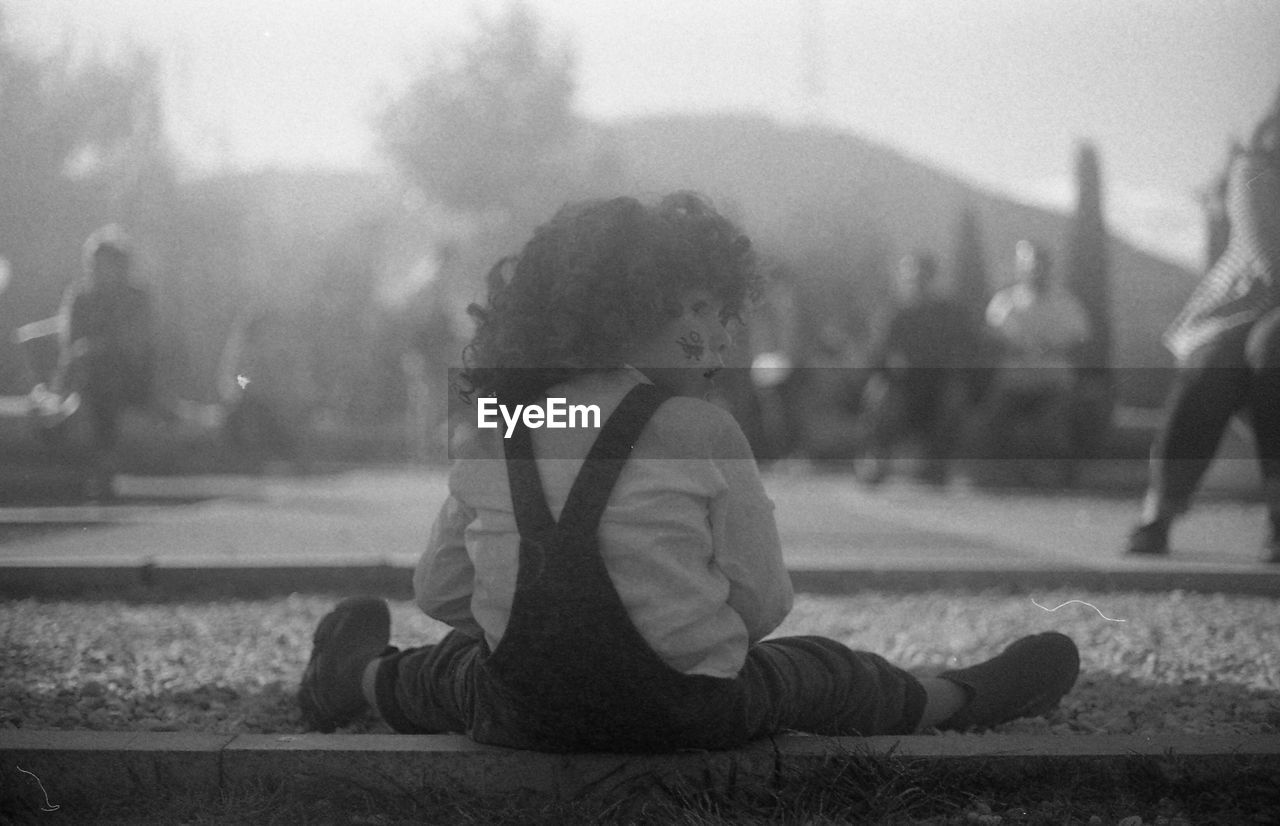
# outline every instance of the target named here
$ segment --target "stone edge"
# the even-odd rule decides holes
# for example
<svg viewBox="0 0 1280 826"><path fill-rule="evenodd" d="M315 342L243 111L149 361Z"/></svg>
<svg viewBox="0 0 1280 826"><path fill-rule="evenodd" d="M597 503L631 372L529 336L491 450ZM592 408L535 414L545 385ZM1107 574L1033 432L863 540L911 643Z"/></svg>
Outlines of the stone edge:
<svg viewBox="0 0 1280 826"><path fill-rule="evenodd" d="M459 790L480 797L526 794L563 799L617 795L677 781L721 789L773 784L783 771L815 768L843 759L895 760L904 765L960 764L1005 775L1071 767L1116 776L1135 760L1181 758L1183 766L1228 777L1245 765L1280 773L1280 735L1222 736L1175 735L1155 736L1119 735L1059 736L1007 735L840 738L784 736L756 742L738 750L654 755L558 754L514 750L476 744L461 735L213 734L10 730L0 732L0 773L6 785L34 793L36 780L52 804L61 796L80 798L107 790L141 795L171 788L211 796L240 784L266 781L319 790L354 789L409 794Z"/></svg>
<svg viewBox="0 0 1280 826"><path fill-rule="evenodd" d="M105 565L79 561L50 564L17 564L0 561L0 595L11 597L58 597L84 594L141 591L170 595L222 591L244 596L278 595L296 592L377 593L389 596L410 595L412 567L386 563L343 565L298 564L174 565L143 561ZM1218 568L1204 570L1119 568L1107 569L1073 566L1015 566L914 568L871 565L831 569L794 566L789 570L797 592L839 594L867 590L914 591L944 589L982 589L997 588L1019 590L1072 588L1093 591L1168 591L1173 590L1280 597L1280 565L1275 570Z"/></svg>

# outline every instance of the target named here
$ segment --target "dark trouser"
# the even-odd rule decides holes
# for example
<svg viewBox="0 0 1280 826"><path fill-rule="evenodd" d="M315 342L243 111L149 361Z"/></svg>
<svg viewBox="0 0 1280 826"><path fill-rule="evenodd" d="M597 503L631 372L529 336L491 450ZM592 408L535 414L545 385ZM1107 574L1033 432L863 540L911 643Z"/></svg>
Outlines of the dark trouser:
<svg viewBox="0 0 1280 826"><path fill-rule="evenodd" d="M228 437L232 444L239 448L247 450L260 450L276 457L288 460L296 459L300 451L297 432L271 403L255 396L244 395L228 414L225 424Z"/></svg>
<svg viewBox="0 0 1280 826"><path fill-rule="evenodd" d="M84 401L90 418L93 446L96 451L105 452L113 450L119 441L121 415L126 406L109 397L97 396L86 394Z"/></svg>
<svg viewBox="0 0 1280 826"><path fill-rule="evenodd" d="M725 740L747 740L791 730L831 736L902 734L914 732L923 713L926 694L918 679L875 654L854 651L833 640L810 636L770 639L752 646L738 679L745 684L746 712L742 731L729 733ZM474 699L483 647L479 640L454 631L436 645L405 650L381 660L376 681L377 710L394 730L407 733L471 732L475 711Z"/></svg>
<svg viewBox="0 0 1280 826"><path fill-rule="evenodd" d="M1070 411L1073 399L1073 387L1050 384L1039 385L995 387L985 417L985 432L989 454L994 458L1010 460L1071 459L1073 455Z"/></svg>
<svg viewBox="0 0 1280 826"><path fill-rule="evenodd" d="M90 417L95 450L105 452L113 450L119 439L119 426L121 414L127 407L145 405L151 394L152 374L148 366L137 364L119 353L109 351L88 355L77 368L85 373L80 391Z"/></svg>
<svg viewBox="0 0 1280 826"><path fill-rule="evenodd" d="M1247 414L1253 431L1273 522L1280 520L1280 436L1280 309L1275 309L1251 325L1243 325L1200 347L1178 371L1170 396L1167 419L1152 448L1150 467L1148 518L1169 518L1186 510L1197 487L1212 460L1231 417L1239 411Z"/></svg>
<svg viewBox="0 0 1280 826"><path fill-rule="evenodd" d="M877 456L888 458L895 446L913 436L918 436L922 443L926 476L937 479L945 478L961 426L966 389L962 378L948 368L907 368L890 375L886 392L868 413L871 422L870 447Z"/></svg>

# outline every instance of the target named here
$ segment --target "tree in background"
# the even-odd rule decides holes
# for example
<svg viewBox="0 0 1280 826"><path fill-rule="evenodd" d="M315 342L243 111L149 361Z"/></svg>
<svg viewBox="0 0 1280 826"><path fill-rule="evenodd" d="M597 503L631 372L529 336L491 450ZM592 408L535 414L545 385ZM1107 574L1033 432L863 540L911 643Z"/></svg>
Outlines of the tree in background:
<svg viewBox="0 0 1280 826"><path fill-rule="evenodd" d="M462 342L471 332L471 320L463 309L471 302L484 300L485 275L496 261L518 250L533 229L566 201L593 195L617 195L623 179L623 158L574 112L574 58L567 45L552 38L526 2L513 2L492 16L478 18L474 38L436 52L413 83L383 109L374 124L384 149L419 193L436 220L418 236L433 241L436 251L449 248L448 264L397 308L388 308L382 340L400 344L399 362L406 382L404 392L412 428L427 428L433 406L448 394L444 365L459 365ZM430 434L414 431L413 444L430 445ZM430 354L422 346L429 340L439 344ZM421 250L417 269L432 256Z"/></svg>
<svg viewBox="0 0 1280 826"><path fill-rule="evenodd" d="M975 321L980 322L989 298L988 279L985 253L978 216L970 205L961 210L956 226L952 256L952 286L955 299L974 315Z"/></svg>
<svg viewBox="0 0 1280 826"><path fill-rule="evenodd" d="M564 192L567 173L574 168L572 152L582 124L573 111L573 57L566 46L549 42L542 25L527 5L515 2L497 17L480 19L476 38L453 53L439 53L412 85L383 111L376 124L386 150L430 196L454 210L480 212L496 209L512 212L530 209L530 199L541 206L547 192Z"/></svg>
<svg viewBox="0 0 1280 826"><path fill-rule="evenodd" d="M1108 238L1103 216L1098 155L1094 146L1086 142L1079 145L1076 162L1077 207L1069 225L1064 278L1064 285L1077 296L1087 312L1093 333L1091 340L1082 356L1082 364L1093 369L1109 367L1112 349L1111 298L1109 274Z"/></svg>
<svg viewBox="0 0 1280 826"><path fill-rule="evenodd" d="M2 8L0 9L0 190L0 224L10 233L20 226L37 227L47 222L48 214L40 209L62 198L93 196L93 206L123 220L138 209L140 191L172 174L163 139L158 66L151 56L137 52L122 60L78 59L70 41L50 57L24 54L9 37Z"/></svg>
<svg viewBox="0 0 1280 826"><path fill-rule="evenodd" d="M1097 151L1092 144L1086 142L1079 145L1076 163L1077 207L1069 225L1064 283L1080 300L1088 316L1092 333L1079 358L1079 377L1071 417L1072 439L1077 458L1099 458L1108 433L1115 400L1115 382L1110 369L1112 349L1111 300L1107 229L1103 220L1100 174Z"/></svg>

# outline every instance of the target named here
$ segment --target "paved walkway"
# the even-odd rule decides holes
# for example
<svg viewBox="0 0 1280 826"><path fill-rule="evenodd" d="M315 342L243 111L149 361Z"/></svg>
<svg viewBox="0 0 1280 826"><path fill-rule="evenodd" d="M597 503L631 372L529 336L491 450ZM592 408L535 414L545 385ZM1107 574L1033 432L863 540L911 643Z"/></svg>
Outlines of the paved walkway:
<svg viewBox="0 0 1280 826"><path fill-rule="evenodd" d="M1246 590L1280 593L1280 567L1259 562L1267 518L1261 503L1209 496L1174 530L1174 552L1167 558L1126 558L1118 553L1138 507L1133 497L1099 494L1000 493L953 486L944 492L899 481L870 490L843 475L777 472L766 475L789 567L799 572L866 575L878 572L1068 573L1092 572L1118 576L1153 575L1189 582L1185 577L1247 578L1259 584ZM315 477L123 477L119 482L120 500L110 505L0 507L0 565L10 567L158 566L172 568L378 565L412 567L446 488L444 470L415 470L360 470Z"/></svg>

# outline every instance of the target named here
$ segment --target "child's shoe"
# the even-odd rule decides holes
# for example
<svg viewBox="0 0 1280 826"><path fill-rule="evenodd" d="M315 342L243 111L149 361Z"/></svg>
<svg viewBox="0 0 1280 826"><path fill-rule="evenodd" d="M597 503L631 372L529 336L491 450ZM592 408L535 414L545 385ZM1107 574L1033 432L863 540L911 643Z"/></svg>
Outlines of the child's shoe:
<svg viewBox="0 0 1280 826"><path fill-rule="evenodd" d="M312 653L302 679L297 699L307 729L328 733L353 720L369 706L360 687L363 673L368 663L386 652L390 638L390 614L385 600L370 597L352 597L342 601L321 620L314 635Z"/></svg>
<svg viewBox="0 0 1280 826"><path fill-rule="evenodd" d="M968 696L968 702L961 710L937 727L943 729L987 728L1022 717L1038 716L1053 709L1074 684L1079 672L1079 655L1077 647L1069 637L1056 632L1046 632L1018 639L994 658L967 668L944 672L936 676L960 685Z"/></svg>

